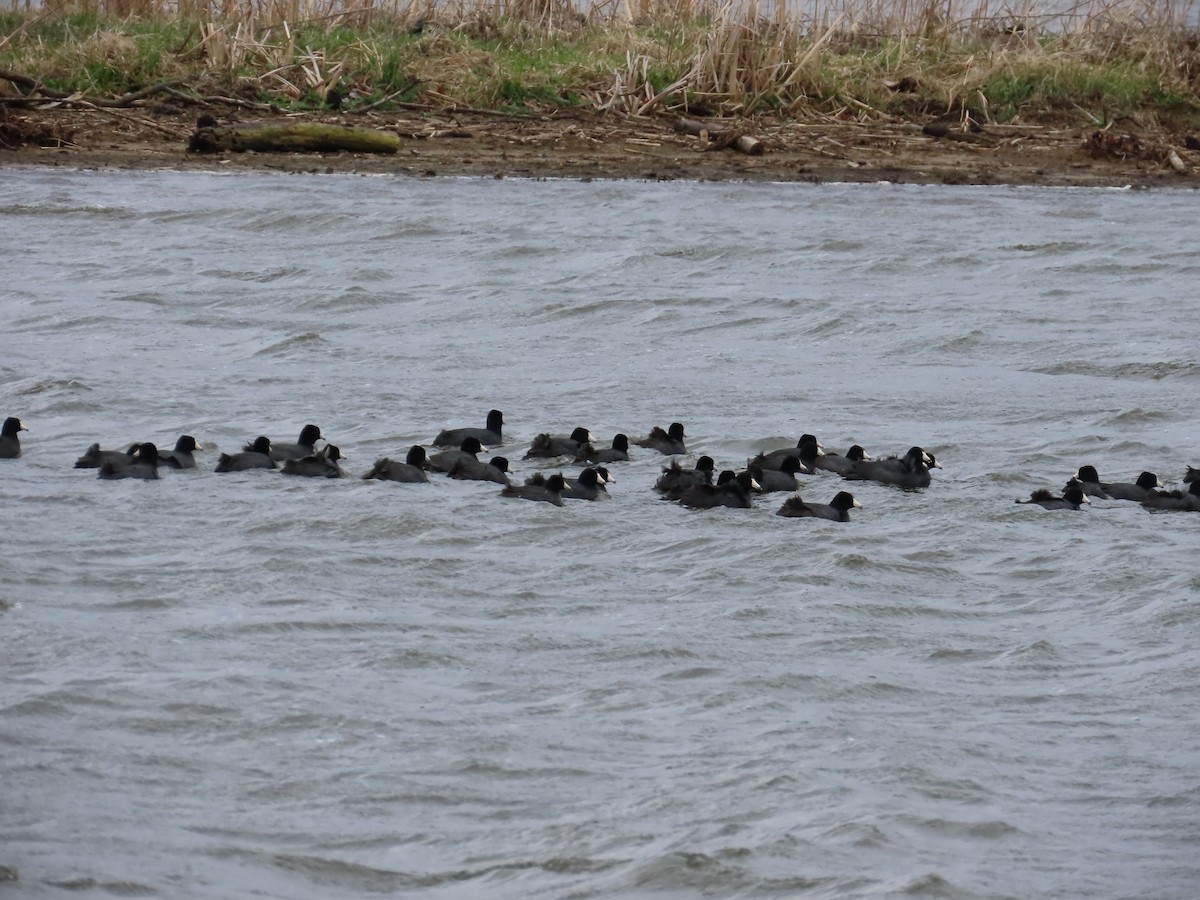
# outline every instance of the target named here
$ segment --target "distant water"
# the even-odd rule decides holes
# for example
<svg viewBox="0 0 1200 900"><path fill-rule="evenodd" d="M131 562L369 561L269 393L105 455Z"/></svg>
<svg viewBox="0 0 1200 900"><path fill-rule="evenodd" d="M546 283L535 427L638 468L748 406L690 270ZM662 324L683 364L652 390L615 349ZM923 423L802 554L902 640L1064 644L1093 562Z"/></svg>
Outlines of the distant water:
<svg viewBox="0 0 1200 900"><path fill-rule="evenodd" d="M0 413L25 419L24 458L2 462L0 862L21 872L5 897L326 898L377 895L465 897L1194 897L1200 871L1200 781L1196 740L1200 695L1199 517L1101 501L1082 513L1050 513L1012 503L1092 462L1110 480L1131 480L1145 468L1174 483L1198 456L1195 199L1192 193L943 187L610 183L5 170L0 219L5 234ZM361 481L358 475L450 425L481 425L489 408L503 409L511 435L503 449L520 479L539 468L520 459L534 433L588 425L601 439L683 421L691 450L729 468L811 430L832 450L857 442L879 455L922 444L945 464L922 493L853 484L864 509L847 525L775 517L784 494L760 499L755 509L692 512L658 500L650 488L664 459L646 450L617 466L609 502L553 506L499 499L497 486L435 478L427 487ZM260 433L290 440L311 420L344 450L351 479L315 482L263 472L215 476L215 458ZM183 432L206 443L200 470L151 483L105 482L71 464L89 444L172 443ZM846 483L824 474L802 479L804 496L825 502Z"/></svg>

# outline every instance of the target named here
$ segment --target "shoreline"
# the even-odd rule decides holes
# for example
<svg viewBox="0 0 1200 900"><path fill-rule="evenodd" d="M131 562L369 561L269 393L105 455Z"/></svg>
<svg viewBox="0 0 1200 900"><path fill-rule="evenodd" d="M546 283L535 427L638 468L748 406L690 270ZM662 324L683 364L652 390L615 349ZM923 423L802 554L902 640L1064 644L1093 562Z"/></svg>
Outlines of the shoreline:
<svg viewBox="0 0 1200 900"><path fill-rule="evenodd" d="M980 134L935 137L908 123L746 121L740 125L764 143L761 156L708 148L706 139L675 131L676 117L634 118L579 111L551 116L505 116L451 111L419 116L398 114L344 115L309 113L270 116L271 121L320 122L390 130L400 135L400 151L393 155L353 153L193 153L185 149L195 123L190 111L137 109L122 112L63 108L46 110L11 110L8 124L18 121L34 139L56 137L68 144L54 149L26 144L14 150L0 150L0 166L27 165L84 169L212 171L260 170L315 174L389 174L416 177L449 176L768 183L872 183L1065 187L1200 188L1200 152L1184 149L1184 138L1164 133L1129 134L1075 127L987 126ZM1174 149L1183 170L1166 163L1164 147Z"/></svg>

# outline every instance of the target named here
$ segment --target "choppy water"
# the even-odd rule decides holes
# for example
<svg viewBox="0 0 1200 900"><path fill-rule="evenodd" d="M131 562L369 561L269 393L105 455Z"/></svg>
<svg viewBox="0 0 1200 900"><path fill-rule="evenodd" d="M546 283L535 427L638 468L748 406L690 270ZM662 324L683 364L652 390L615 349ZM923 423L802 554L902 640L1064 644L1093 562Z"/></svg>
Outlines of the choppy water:
<svg viewBox="0 0 1200 900"><path fill-rule="evenodd" d="M1014 505L1037 486L1059 487L1082 462L1119 481L1148 468L1173 482L1196 457L1197 387L1195 205L1191 193L861 186L591 183L6 170L0 215L8 240L0 321L0 413L25 419L24 458L2 462L0 863L20 870L6 897L332 898L381 894L459 897L1194 897L1199 868L1197 543L1200 518L1105 501L1076 515ZM864 508L849 525L777 518L778 494L748 510L692 512L657 500L650 488L662 460L645 451L614 470L611 502L554 506L499 500L496 487L437 478L428 486L211 473L217 455L260 433L289 439L312 420L345 452L353 475L450 425L480 425L489 407L505 410L513 468L535 432L586 425L603 438L682 420L693 449L728 467L810 430L836 450L858 441L877 454L923 444L945 464L924 493L855 485ZM89 443L171 442L182 432L206 442L200 472L150 483L104 482L70 465ZM804 495L826 502L843 482L824 474L805 478Z"/></svg>

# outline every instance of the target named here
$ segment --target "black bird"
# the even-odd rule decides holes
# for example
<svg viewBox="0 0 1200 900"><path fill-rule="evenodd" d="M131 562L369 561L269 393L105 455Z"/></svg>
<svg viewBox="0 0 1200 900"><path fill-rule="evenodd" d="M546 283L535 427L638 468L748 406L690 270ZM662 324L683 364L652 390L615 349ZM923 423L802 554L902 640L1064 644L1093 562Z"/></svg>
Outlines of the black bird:
<svg viewBox="0 0 1200 900"><path fill-rule="evenodd" d="M319 427L313 424L308 424L303 427L296 443L271 443L270 455L273 460L279 462L289 459L299 459L310 456L315 455L315 445L316 441L323 438ZM243 449L250 452L253 448L254 444L247 444Z"/></svg>
<svg viewBox="0 0 1200 900"><path fill-rule="evenodd" d="M705 509L720 506L735 508L752 508L751 492L760 488L749 470L736 474L727 470L719 476L717 485L700 484L690 488L683 492L679 499L681 505L694 509Z"/></svg>
<svg viewBox="0 0 1200 900"><path fill-rule="evenodd" d="M6 418L0 431L0 458L9 459L16 458L21 455L21 448L18 433L27 429L19 418L11 417Z"/></svg>
<svg viewBox="0 0 1200 900"><path fill-rule="evenodd" d="M503 488L500 493L500 497L516 498L529 500L550 502L557 506L563 506L561 494L568 489L561 475L555 474L547 478L538 473L530 478L525 485L509 485Z"/></svg>
<svg viewBox="0 0 1200 900"><path fill-rule="evenodd" d="M427 459L425 448L415 444L408 451L405 462L394 461L386 457L377 459L372 470L363 475L363 479L387 480L406 483L429 483L425 470Z"/></svg>
<svg viewBox="0 0 1200 900"><path fill-rule="evenodd" d="M748 466L757 466L764 470L780 470L784 460L790 457L796 457L800 459L801 465L798 471L803 474L813 474L817 458L823 453L823 449L814 435L805 433L801 436L794 447L781 448L767 453L760 453L748 462Z"/></svg>
<svg viewBox="0 0 1200 900"><path fill-rule="evenodd" d="M196 469L196 463L193 453L204 448L192 436L188 435L181 435L178 439L173 450L167 451L159 451L159 463L179 469Z"/></svg>
<svg viewBox="0 0 1200 900"><path fill-rule="evenodd" d="M817 455L813 463L813 468L832 472L836 474L843 475L853 470L856 463L871 459L861 445L855 444L849 448L844 456L835 453L825 452Z"/></svg>
<svg viewBox="0 0 1200 900"><path fill-rule="evenodd" d="M1090 504L1090 500L1079 482L1072 480L1064 489L1062 496L1057 497L1048 489L1039 489L1032 492L1029 500L1016 500L1015 503L1022 504L1038 505L1047 510L1058 510L1062 509L1079 510L1082 504Z"/></svg>
<svg viewBox="0 0 1200 900"><path fill-rule="evenodd" d="M1071 480L1078 482L1086 495L1108 500L1108 495L1104 490L1100 482L1096 467L1089 465L1084 465L1079 468Z"/></svg>
<svg viewBox="0 0 1200 900"><path fill-rule="evenodd" d="M1095 466L1086 465L1079 468L1073 480L1080 482L1084 492L1090 496L1102 499L1127 500L1138 502L1145 500L1152 490L1164 487L1156 474L1146 471L1141 473L1135 483L1106 483L1100 481Z"/></svg>
<svg viewBox="0 0 1200 900"><path fill-rule="evenodd" d="M614 436L611 448L596 449L591 443L585 444L576 455L575 462L607 463L629 460L628 450L629 446L628 436L623 433L619 433Z"/></svg>
<svg viewBox="0 0 1200 900"><path fill-rule="evenodd" d="M510 483L508 478L509 462L506 457L496 456L486 463L480 460L464 458L455 463L448 473L448 477L461 480L475 480L486 481L506 485Z"/></svg>
<svg viewBox="0 0 1200 900"><path fill-rule="evenodd" d="M829 504L811 503L805 502L799 494L786 499L775 515L786 517L805 517L818 518L841 522L850 522L849 510L856 508L861 508L861 504L849 492L841 491L835 495Z"/></svg>
<svg viewBox="0 0 1200 900"><path fill-rule="evenodd" d="M134 460L139 444L132 444L126 451L110 450L101 450L98 443L93 443L74 463L74 468L98 468L106 462L116 465L125 465Z"/></svg>
<svg viewBox="0 0 1200 900"><path fill-rule="evenodd" d="M801 461L799 457L789 456L784 459L780 470L764 469L754 465L748 467L754 478L760 485L759 493L786 491L797 491L800 487L794 475L801 469Z"/></svg>
<svg viewBox="0 0 1200 900"><path fill-rule="evenodd" d="M101 479L112 480L128 478L148 479L158 479L159 454L155 445L147 442L139 444L137 452L133 460L127 463L114 465L110 462L103 462L99 468L98 477Z"/></svg>
<svg viewBox="0 0 1200 900"><path fill-rule="evenodd" d="M463 440L469 437L474 437L484 446L498 446L502 444L503 413L499 410L493 409L488 413L486 428L475 428L467 427L443 430L436 437L432 443L433 447L445 447L456 448L461 446Z"/></svg>
<svg viewBox="0 0 1200 900"><path fill-rule="evenodd" d="M1178 490L1169 491L1151 491L1148 497L1140 502L1145 508L1154 510L1189 511L1200 511L1200 480L1194 480L1189 483L1189 488L1186 492Z"/></svg>
<svg viewBox="0 0 1200 900"><path fill-rule="evenodd" d="M479 440L474 437L467 437L461 443L458 450L445 450L428 457L426 463L426 468L431 471L447 473L460 461L465 459L476 460L478 454L483 449Z"/></svg>
<svg viewBox="0 0 1200 900"><path fill-rule="evenodd" d="M925 488L931 483L930 468L941 468L935 458L920 447L914 445L902 458L891 457L880 460L863 460L856 463L849 473L842 476L849 480L871 480L886 484L896 485L906 488Z"/></svg>
<svg viewBox="0 0 1200 900"><path fill-rule="evenodd" d="M667 455L678 455L686 453L684 426L678 422L673 422L665 432L661 427L654 426L647 437L633 442L639 446L656 450Z"/></svg>
<svg viewBox="0 0 1200 900"><path fill-rule="evenodd" d="M341 468L339 460L344 459L336 445L329 444L322 448L313 455L299 459L290 459L283 462L282 473L297 476L335 478L344 477L344 472Z"/></svg>
<svg viewBox="0 0 1200 900"><path fill-rule="evenodd" d="M714 460L705 454L698 459L693 469L684 469L674 459L669 466L664 468L654 487L658 491L666 495L666 499L678 500L683 491L694 486L705 484L712 485L715 468Z"/></svg>
<svg viewBox="0 0 1200 900"><path fill-rule="evenodd" d="M574 499L594 501L608 498L609 495L605 486L605 480L596 468L589 467L582 470L575 479L563 479L568 489L565 499Z"/></svg>
<svg viewBox="0 0 1200 900"><path fill-rule="evenodd" d="M259 436L243 452L235 454L221 454L214 472L223 473L256 469L274 469L278 467L271 455L271 442L266 436Z"/></svg>
<svg viewBox="0 0 1200 900"><path fill-rule="evenodd" d="M543 433L536 435L529 450L523 458L554 458L562 456L574 457L585 444L595 442L589 430L583 427L576 427L568 437Z"/></svg>

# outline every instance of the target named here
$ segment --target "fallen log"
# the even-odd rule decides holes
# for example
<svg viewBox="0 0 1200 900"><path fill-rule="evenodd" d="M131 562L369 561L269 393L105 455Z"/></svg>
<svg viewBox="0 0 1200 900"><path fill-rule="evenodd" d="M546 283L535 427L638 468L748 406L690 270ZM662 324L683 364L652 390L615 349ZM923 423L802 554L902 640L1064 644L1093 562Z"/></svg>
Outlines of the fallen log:
<svg viewBox="0 0 1200 900"><path fill-rule="evenodd" d="M681 118L676 122L675 131L701 137L710 141L707 150L721 150L730 148L748 155L761 155L766 151L762 140L733 129L720 130L711 123L687 118Z"/></svg>
<svg viewBox="0 0 1200 900"><path fill-rule="evenodd" d="M232 125L201 125L188 140L188 151L201 153L230 152L351 152L393 154L400 149L400 137L393 132L328 124L296 122L280 123L257 122Z"/></svg>

